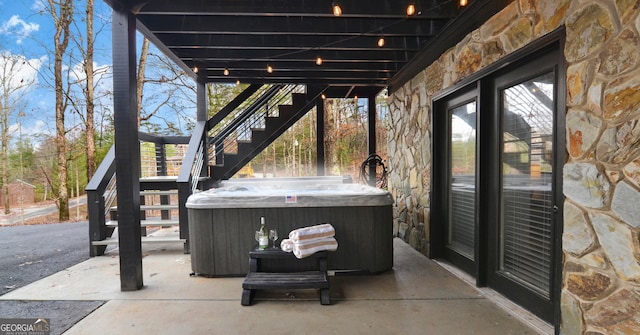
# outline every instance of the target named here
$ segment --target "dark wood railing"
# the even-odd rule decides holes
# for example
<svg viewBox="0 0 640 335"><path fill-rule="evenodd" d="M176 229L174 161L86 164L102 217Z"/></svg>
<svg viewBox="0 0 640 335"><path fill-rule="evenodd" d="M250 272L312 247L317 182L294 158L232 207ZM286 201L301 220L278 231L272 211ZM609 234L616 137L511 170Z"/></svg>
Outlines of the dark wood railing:
<svg viewBox="0 0 640 335"><path fill-rule="evenodd" d="M86 187L88 211L89 227L90 255L92 257L103 254L107 246L101 246L95 247L90 243L93 241L103 240L107 238L109 233L106 224L106 215L115 198L115 148L112 146Z"/></svg>

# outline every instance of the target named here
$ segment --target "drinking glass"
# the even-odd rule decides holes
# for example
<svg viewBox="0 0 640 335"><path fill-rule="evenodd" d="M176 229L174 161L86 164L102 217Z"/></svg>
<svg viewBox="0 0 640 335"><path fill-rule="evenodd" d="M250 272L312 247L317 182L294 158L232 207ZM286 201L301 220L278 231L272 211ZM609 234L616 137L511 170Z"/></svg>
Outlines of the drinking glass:
<svg viewBox="0 0 640 335"><path fill-rule="evenodd" d="M275 244L275 242L278 238L278 233L276 229L271 229L269 232L269 240L270 238L273 242L273 247L271 248L275 249L277 248Z"/></svg>

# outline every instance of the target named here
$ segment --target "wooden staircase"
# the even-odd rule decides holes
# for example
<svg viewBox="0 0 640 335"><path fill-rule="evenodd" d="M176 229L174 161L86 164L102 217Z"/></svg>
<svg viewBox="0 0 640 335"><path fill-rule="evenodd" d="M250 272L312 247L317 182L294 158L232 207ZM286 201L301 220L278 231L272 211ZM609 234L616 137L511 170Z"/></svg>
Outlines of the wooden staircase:
<svg viewBox="0 0 640 335"><path fill-rule="evenodd" d="M155 144L155 176L140 178L140 227L142 231L141 243L175 242L184 244L185 253L189 253L188 232L188 218L185 204L189 195L196 191L214 187L217 181L230 178L314 107L324 89L317 89L313 92L299 93L305 86L276 84L269 86L251 85L208 121L198 121L191 137L169 136L156 136L139 132L139 141ZM117 236L118 220L116 199L115 150L113 146L86 187L89 213L89 231L90 253L92 257L104 254L108 246L120 243ZM177 174L168 173L167 145L182 145L187 148ZM164 227L173 229L169 235L145 234L150 227ZM245 139L231 136L239 133L250 134L249 138ZM224 151L231 147L237 148L236 152Z"/></svg>
<svg viewBox="0 0 640 335"><path fill-rule="evenodd" d="M140 179L140 199L141 203L140 208L140 226L142 230L142 243L186 243L186 238L181 238L179 234L179 223L177 210L179 210L178 195L178 191L176 181L176 177L149 177ZM105 222L107 233L107 237L101 240L91 241L91 245L96 254L102 254L107 246L112 245L118 245L119 241L117 235L114 235L118 226L117 206L111 206L108 211L109 213L109 220ZM147 234L149 228L153 229L160 228L164 230L163 234ZM173 231L166 233L167 229Z"/></svg>
<svg viewBox="0 0 640 335"><path fill-rule="evenodd" d="M251 127L251 136L250 140L237 140L237 152L232 153L226 152L222 152L222 159L216 160L216 164L210 166L210 175L213 180L223 180L231 178L234 175L270 144L298 121L303 116L311 110L315 105L309 95L304 93L292 93L291 98L292 104L277 105L279 115L275 116L264 115L264 127ZM219 158L220 153L217 153Z"/></svg>

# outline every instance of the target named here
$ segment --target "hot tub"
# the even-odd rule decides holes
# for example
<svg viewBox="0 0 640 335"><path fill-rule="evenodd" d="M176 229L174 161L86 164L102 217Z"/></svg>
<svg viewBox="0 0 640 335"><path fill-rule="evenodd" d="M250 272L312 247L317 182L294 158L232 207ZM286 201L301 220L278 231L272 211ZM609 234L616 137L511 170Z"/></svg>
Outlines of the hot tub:
<svg viewBox="0 0 640 335"><path fill-rule="evenodd" d="M255 247L254 233L259 227L260 217L265 216L267 228L276 228L282 241L292 229L329 222L334 226L339 247L337 251L328 253L328 266L331 271L354 271L370 273L378 273L391 269L393 264L392 198L387 191L360 184L324 183L320 180L313 181L269 182L263 180L255 183L243 181L238 183L230 182L221 187L190 195L186 205L188 209L192 272L207 276L226 276L245 275L248 271L248 251Z"/></svg>

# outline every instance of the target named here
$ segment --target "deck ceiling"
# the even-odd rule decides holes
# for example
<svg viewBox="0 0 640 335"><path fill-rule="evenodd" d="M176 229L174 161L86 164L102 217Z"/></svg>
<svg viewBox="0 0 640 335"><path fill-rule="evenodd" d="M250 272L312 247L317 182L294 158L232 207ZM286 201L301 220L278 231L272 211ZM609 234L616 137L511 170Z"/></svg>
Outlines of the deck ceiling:
<svg viewBox="0 0 640 335"><path fill-rule="evenodd" d="M388 86L391 79L418 53L426 47L465 8L460 8L457 0L351 0L333 1L341 6L343 13L340 17L332 14L332 0L106 0L111 5L126 8L137 16L138 29L161 49L186 69L198 69L198 76L206 82L279 83L297 83L335 87L337 94L353 94L364 89L378 91ZM415 4L416 14L408 16L405 9L410 2ZM382 48L377 44L381 36L386 41ZM316 64L317 56L323 59L321 66ZM274 69L272 73L266 72L269 65Z"/></svg>

